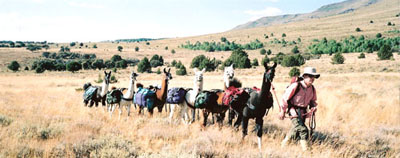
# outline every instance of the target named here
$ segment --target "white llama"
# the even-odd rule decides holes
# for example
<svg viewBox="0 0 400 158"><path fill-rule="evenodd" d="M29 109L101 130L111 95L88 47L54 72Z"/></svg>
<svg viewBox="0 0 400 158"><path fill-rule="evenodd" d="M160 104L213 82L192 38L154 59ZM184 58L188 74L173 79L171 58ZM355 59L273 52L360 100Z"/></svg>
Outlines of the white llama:
<svg viewBox="0 0 400 158"><path fill-rule="evenodd" d="M119 119L120 119L122 112L122 107L126 107L126 109L129 117L130 115L130 109L132 102L134 94L134 82L136 81L136 77L139 75L134 72L133 71L130 77L130 80L128 89L124 88L123 87L122 92L123 96L121 98L120 102L115 104L111 106L110 107L109 112L110 110L110 117L112 117L112 113L113 113L116 107L117 106L118 106L119 112Z"/></svg>
<svg viewBox="0 0 400 158"><path fill-rule="evenodd" d="M195 67L194 72L195 72L194 85L193 89L188 91L185 96L185 101L179 104L178 105L182 108L181 112L181 116L182 120L184 123L188 123L189 118L188 111L188 107L192 107L193 119L192 121L194 121L195 117L195 109L193 108L194 106L195 99L198 93L203 90L203 74L205 71L205 67L202 71L198 71L197 67L196 69ZM169 118L171 122L172 121L173 113L174 115L174 110L176 106L176 104L171 104L171 109Z"/></svg>

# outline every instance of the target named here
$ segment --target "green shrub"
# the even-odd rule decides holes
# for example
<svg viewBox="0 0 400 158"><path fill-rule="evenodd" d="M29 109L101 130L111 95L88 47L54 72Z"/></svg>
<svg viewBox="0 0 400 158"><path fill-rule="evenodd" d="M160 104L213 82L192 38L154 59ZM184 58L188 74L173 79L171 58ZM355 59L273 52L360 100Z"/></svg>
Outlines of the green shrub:
<svg viewBox="0 0 400 158"><path fill-rule="evenodd" d="M91 66L92 64L90 60L87 60L82 63L82 68L85 70L91 69Z"/></svg>
<svg viewBox="0 0 400 158"><path fill-rule="evenodd" d="M257 58L254 58L252 63L250 64L255 67L258 66L259 66L259 64Z"/></svg>
<svg viewBox="0 0 400 158"><path fill-rule="evenodd" d="M187 74L186 67L182 64L180 62L180 65L178 69L176 71L176 75L182 76Z"/></svg>
<svg viewBox="0 0 400 158"><path fill-rule="evenodd" d="M123 59L122 58L120 55L113 55L111 59L111 61L115 63Z"/></svg>
<svg viewBox="0 0 400 158"><path fill-rule="evenodd" d="M300 76L300 70L298 68L294 67L290 70L289 75L290 77L299 76Z"/></svg>
<svg viewBox="0 0 400 158"><path fill-rule="evenodd" d="M163 49L168 50L168 46L164 46L166 47Z"/></svg>
<svg viewBox="0 0 400 158"><path fill-rule="evenodd" d="M13 121L13 120L6 116L0 114L0 125L4 127L7 126L9 126Z"/></svg>
<svg viewBox="0 0 400 158"><path fill-rule="evenodd" d="M269 49L268 48L267 55L271 55L272 53L273 52Z"/></svg>
<svg viewBox="0 0 400 158"><path fill-rule="evenodd" d="M377 56L378 54L378 58L381 60L389 60L392 56L393 58L393 54L390 46L386 44L384 44L379 50Z"/></svg>
<svg viewBox="0 0 400 158"><path fill-rule="evenodd" d="M363 53L359 53L361 54L357 57L360 59L361 59L365 58L365 54Z"/></svg>
<svg viewBox="0 0 400 158"><path fill-rule="evenodd" d="M174 59L171 63L171 64L174 68L175 66L177 63L178 62Z"/></svg>
<svg viewBox="0 0 400 158"><path fill-rule="evenodd" d="M119 52L122 52L123 48L122 46L118 46L117 49Z"/></svg>
<svg viewBox="0 0 400 158"><path fill-rule="evenodd" d="M331 58L332 62L332 64L343 64L345 60L344 56L340 53L335 53L335 55Z"/></svg>
<svg viewBox="0 0 400 158"><path fill-rule="evenodd" d="M284 33L283 32L282 37L286 37L286 34Z"/></svg>
<svg viewBox="0 0 400 158"><path fill-rule="evenodd" d="M67 63L66 66L66 70L73 72L78 71L82 69L82 66L79 62L75 61L71 61Z"/></svg>
<svg viewBox="0 0 400 158"><path fill-rule="evenodd" d="M145 57L139 62L138 66L137 71L141 73L146 72L151 72L151 66L149 61L147 57Z"/></svg>
<svg viewBox="0 0 400 158"><path fill-rule="evenodd" d="M139 47L136 46L135 49L136 53L137 52L139 51Z"/></svg>
<svg viewBox="0 0 400 158"><path fill-rule="evenodd" d="M361 29L357 27L355 30L356 32L360 32L361 30Z"/></svg>
<svg viewBox="0 0 400 158"><path fill-rule="evenodd" d="M215 58L211 59L203 55L199 55L192 59L191 66L189 67L194 68L202 69L205 68L207 72L208 71L214 71L218 66L218 65L222 63L220 60L216 60Z"/></svg>
<svg viewBox="0 0 400 158"><path fill-rule="evenodd" d="M29 71L29 68L26 66L24 70Z"/></svg>
<svg viewBox="0 0 400 158"><path fill-rule="evenodd" d="M237 49L232 52L230 57L226 60L224 61L224 65L227 66L232 65L234 63L236 68L251 68L251 65L250 60L247 53L241 49Z"/></svg>
<svg viewBox="0 0 400 158"><path fill-rule="evenodd" d="M382 36L382 34L381 33L377 33L376 36L376 38L381 38Z"/></svg>
<svg viewBox="0 0 400 158"><path fill-rule="evenodd" d="M281 65L285 67L300 66L304 64L305 62L305 61L304 57L299 54L295 55L284 56L283 59L281 63Z"/></svg>
<svg viewBox="0 0 400 158"><path fill-rule="evenodd" d="M92 64L92 68L95 69L99 69L99 70L104 68L105 66L103 59L96 59Z"/></svg>
<svg viewBox="0 0 400 158"><path fill-rule="evenodd" d="M171 51L172 54L175 54L176 52L173 48Z"/></svg>
<svg viewBox="0 0 400 158"><path fill-rule="evenodd" d="M17 61L13 61L7 66L8 68L9 69L15 72L19 70L20 66L20 65Z"/></svg>
<svg viewBox="0 0 400 158"><path fill-rule="evenodd" d="M296 46L290 51L294 54L296 54L300 52L298 49L298 46Z"/></svg>
<svg viewBox="0 0 400 158"><path fill-rule="evenodd" d="M116 67L118 68L122 68L123 69L127 68L128 64L127 65L127 61L122 59L122 60L116 62Z"/></svg>
<svg viewBox="0 0 400 158"><path fill-rule="evenodd" d="M163 57L156 54L155 55L154 54L150 60L150 63L151 67L156 67L164 65L164 62Z"/></svg>
<svg viewBox="0 0 400 158"><path fill-rule="evenodd" d="M157 74L161 74L161 71L159 67L156 72Z"/></svg>
<svg viewBox="0 0 400 158"><path fill-rule="evenodd" d="M264 48L260 50L260 54L263 55L265 55L267 52Z"/></svg>
<svg viewBox="0 0 400 158"><path fill-rule="evenodd" d="M95 48L98 48L96 44L95 45L94 43L93 48L97 49Z"/></svg>
<svg viewBox="0 0 400 158"><path fill-rule="evenodd" d="M266 54L262 60L261 65L265 65L265 63L269 63L270 60Z"/></svg>
<svg viewBox="0 0 400 158"><path fill-rule="evenodd" d="M73 47L77 44L75 42L71 42L70 45L72 47Z"/></svg>

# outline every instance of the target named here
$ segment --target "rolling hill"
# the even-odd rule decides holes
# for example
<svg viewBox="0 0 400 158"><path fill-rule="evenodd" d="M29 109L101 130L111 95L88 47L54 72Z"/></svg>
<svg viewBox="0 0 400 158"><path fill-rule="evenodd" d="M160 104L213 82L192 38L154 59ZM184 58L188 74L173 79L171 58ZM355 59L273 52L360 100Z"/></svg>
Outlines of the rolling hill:
<svg viewBox="0 0 400 158"><path fill-rule="evenodd" d="M296 21L302 21L312 19L317 19L330 16L349 13L362 8L372 5L376 3L381 0L349 0L341 2L325 5L321 7L315 11L310 13L300 14L290 14L274 16L263 17L257 20L236 26L234 29L244 29L265 26L269 26L277 24L281 24L288 23Z"/></svg>

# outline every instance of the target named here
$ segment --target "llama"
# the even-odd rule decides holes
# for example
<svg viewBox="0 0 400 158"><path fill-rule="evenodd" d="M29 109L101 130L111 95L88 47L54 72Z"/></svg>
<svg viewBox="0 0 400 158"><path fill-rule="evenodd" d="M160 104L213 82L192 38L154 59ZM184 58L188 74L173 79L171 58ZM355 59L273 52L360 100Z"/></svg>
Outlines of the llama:
<svg viewBox="0 0 400 158"><path fill-rule="evenodd" d="M112 113L113 113L117 105L118 105L119 113L119 120L122 113L122 107L126 107L126 108L128 115L129 118L130 114L130 109L134 94L134 82L136 81L136 77L139 75L134 72L133 71L130 77L130 80L128 89L124 88L122 88L122 96L120 102L115 104L111 105L109 110L110 112L110 117L112 117Z"/></svg>
<svg viewBox="0 0 400 158"><path fill-rule="evenodd" d="M209 113L212 113L212 122L215 123L214 119L215 117L221 126L225 117L225 113L229 108L229 114L233 113L230 107L228 106L223 105L222 101L224 96L224 91L233 84L235 85L240 84L241 87L241 83L237 81L239 80L234 79L234 64L231 64L233 65L224 68L223 81L224 79L224 90L216 89L211 90L218 96L216 103L218 104L214 105L210 105L203 109L203 115L204 117L203 126L207 126L207 120Z"/></svg>
<svg viewBox="0 0 400 158"><path fill-rule="evenodd" d="M149 111L150 116L152 116L154 107L157 107L159 112L161 112L164 105L166 101L167 95L169 79L170 81L172 78L172 76L170 72L171 69L169 67L169 69L167 72L165 68L163 70L164 74L163 79L161 85L161 89L156 89L155 94L156 92L156 97L154 101L154 105L152 107L148 108L148 113ZM139 115L144 107L145 106L140 106L139 113Z"/></svg>
<svg viewBox="0 0 400 158"><path fill-rule="evenodd" d="M185 96L185 101L179 104L178 105L182 108L181 113L181 117L183 122L186 123L190 123L187 121L189 118L188 111L188 107L191 107L192 109L193 116L192 123L195 119L195 110L193 105L194 105L195 100L198 93L203 90L203 73L205 72L205 68L204 68L200 71L199 72L197 68L194 68L195 77L194 80L194 85L193 89L187 91L186 95ZM169 117L170 121L172 121L173 113L174 115L174 110L176 106L176 104L171 104L170 116Z"/></svg>
<svg viewBox="0 0 400 158"><path fill-rule="evenodd" d="M271 92L270 93L271 84L275 75L275 69L277 65L275 62L272 67L268 67L268 63L264 63L265 71L263 75L262 86L260 91L251 91L250 93L250 97L247 102L247 106L245 106L243 110L242 130L243 136L243 140L247 133L248 123L249 119L255 119L256 123L256 127L258 140L258 145L260 151L261 149L261 139L263 132L262 133L263 123L263 118L265 114L266 116L267 109L269 110L273 105L273 98Z"/></svg>
<svg viewBox="0 0 400 158"><path fill-rule="evenodd" d="M98 103L101 102L103 107L104 106L106 105L105 99L106 101L106 93L108 92L108 88L110 83L111 74L111 70L108 74L105 70L104 72L105 74L103 82L101 87L99 86L91 86L90 82L84 85L84 89L88 89L86 88L91 87L98 89L96 91L96 95L95 95L89 100L84 100L84 104L86 107L89 102L90 102L89 107L92 107L94 103L98 108Z"/></svg>

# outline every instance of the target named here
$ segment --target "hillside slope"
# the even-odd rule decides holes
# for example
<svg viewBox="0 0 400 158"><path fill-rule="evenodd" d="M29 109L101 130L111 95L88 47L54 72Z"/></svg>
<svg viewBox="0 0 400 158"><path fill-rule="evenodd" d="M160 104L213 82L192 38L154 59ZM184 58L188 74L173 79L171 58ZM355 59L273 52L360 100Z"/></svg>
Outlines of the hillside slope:
<svg viewBox="0 0 400 158"><path fill-rule="evenodd" d="M320 18L336 15L348 13L353 12L357 10L374 4L378 2L380 0L347 0L347 1L325 5L321 7L315 11L310 13L300 14L290 14L274 16L263 17L257 20L246 23L235 27L234 30L237 29L245 29L264 26L269 26L277 24L282 24L297 21L302 21L311 19Z"/></svg>

